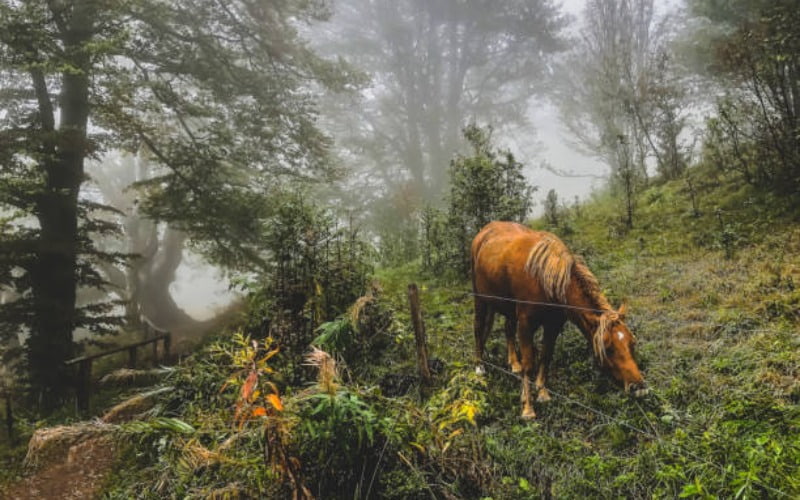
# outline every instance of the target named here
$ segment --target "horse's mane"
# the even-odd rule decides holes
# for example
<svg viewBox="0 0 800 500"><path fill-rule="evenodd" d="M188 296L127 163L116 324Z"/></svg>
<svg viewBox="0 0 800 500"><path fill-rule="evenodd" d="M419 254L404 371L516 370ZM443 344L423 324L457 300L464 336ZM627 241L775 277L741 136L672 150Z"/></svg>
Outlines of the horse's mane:
<svg viewBox="0 0 800 500"><path fill-rule="evenodd" d="M550 233L546 233L531 249L524 270L533 278L538 279L548 300L561 304L567 304L567 291L573 276L576 278L578 285L597 310L602 312L600 316L598 327L593 335L592 341L594 353L602 363L605 356L605 349L603 341L604 334L608 329L619 317L605 297L600 288L599 282L580 257L573 255L562 241Z"/></svg>

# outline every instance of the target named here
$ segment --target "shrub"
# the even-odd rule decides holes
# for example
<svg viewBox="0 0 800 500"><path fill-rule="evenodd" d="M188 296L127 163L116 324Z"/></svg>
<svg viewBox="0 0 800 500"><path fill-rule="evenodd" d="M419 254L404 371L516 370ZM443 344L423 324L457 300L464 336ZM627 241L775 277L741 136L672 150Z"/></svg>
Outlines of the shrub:
<svg viewBox="0 0 800 500"><path fill-rule="evenodd" d="M473 124L464 129L464 135L472 148L472 156L458 156L451 162L449 170L450 190L447 196L447 206L443 212L428 207L423 213L423 260L426 270L436 272L449 272L458 276L465 276L469 271L470 263L469 246L472 239L484 225L493 220L501 220L523 222L532 207L532 196L536 188L528 184L523 173L523 165L517 161L511 152L494 149L491 140L491 128L481 128Z"/></svg>

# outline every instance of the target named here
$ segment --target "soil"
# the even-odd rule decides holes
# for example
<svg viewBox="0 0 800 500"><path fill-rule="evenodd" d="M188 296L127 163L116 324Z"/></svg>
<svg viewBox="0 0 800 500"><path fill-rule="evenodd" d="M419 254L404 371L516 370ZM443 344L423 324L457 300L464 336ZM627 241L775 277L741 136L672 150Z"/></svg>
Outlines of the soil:
<svg viewBox="0 0 800 500"><path fill-rule="evenodd" d="M0 491L0 500L18 500L38 499L47 500L86 500L99 497L102 492L102 487L112 468L115 458L113 442L108 437L97 437L82 442L71 447L67 455L62 461L45 466L11 485L9 491Z"/></svg>

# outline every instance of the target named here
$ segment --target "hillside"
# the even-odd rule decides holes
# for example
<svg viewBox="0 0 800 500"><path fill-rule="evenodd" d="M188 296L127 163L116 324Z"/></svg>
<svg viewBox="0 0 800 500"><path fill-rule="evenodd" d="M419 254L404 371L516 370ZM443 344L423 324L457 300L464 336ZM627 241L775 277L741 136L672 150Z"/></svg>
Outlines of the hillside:
<svg viewBox="0 0 800 500"><path fill-rule="evenodd" d="M120 457L105 489L107 498L262 497L283 498L293 492L324 498L380 497L385 498L650 498L699 497L780 498L800 495L800 338L797 333L800 322L800 226L796 215L773 208L778 204L746 189L731 192L711 187L700 194L699 214L695 214L680 182L653 186L642 195L633 230L614 223L616 210L611 197L600 195L581 206L562 209L554 231L587 260L613 305L628 301L631 326L638 337L637 357L653 392L643 400L630 400L610 379L595 368L590 348L572 325L558 340L551 376L552 402L535 405L539 417L530 423L519 419L519 381L506 369L501 319L487 346L489 372L482 378L473 373L472 301L468 281L427 278L416 263L376 271L374 290L340 318L319 328L316 343L337 355L338 368L321 353L301 367L291 352L273 352L274 344L252 344L245 325L226 332L187 360L162 383L174 389L158 392L151 408L136 421L115 426ZM433 388L419 389L405 288L411 281L419 284L434 374Z"/></svg>

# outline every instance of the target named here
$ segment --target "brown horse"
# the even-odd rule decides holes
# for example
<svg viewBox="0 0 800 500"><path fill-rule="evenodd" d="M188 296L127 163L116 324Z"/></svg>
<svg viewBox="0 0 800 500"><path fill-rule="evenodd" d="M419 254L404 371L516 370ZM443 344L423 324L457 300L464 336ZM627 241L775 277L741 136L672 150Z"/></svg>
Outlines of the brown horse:
<svg viewBox="0 0 800 500"><path fill-rule="evenodd" d="M542 356L535 376L539 402L549 401L550 397L545 385L556 339L567 320L573 322L591 344L597 362L622 384L626 392L641 396L647 393L647 388L633 356L633 349L636 339L624 323L626 308L624 304L617 311L612 308L602 293L595 277L581 259L574 257L561 240L551 233L534 231L519 224L507 222L491 222L480 231L472 243L472 274L475 305L476 372L483 373L482 361L485 342L492 328L495 313L504 314L508 359L513 372L523 374L522 390L523 418L535 418L530 392L530 377L534 376L536 354L533 339L534 333L541 325L543 329ZM521 361L516 357L515 334L519 345Z"/></svg>

